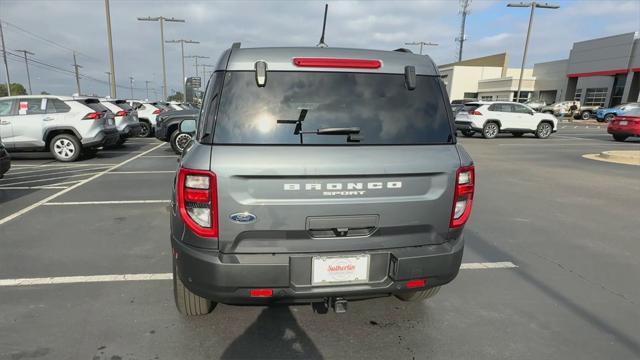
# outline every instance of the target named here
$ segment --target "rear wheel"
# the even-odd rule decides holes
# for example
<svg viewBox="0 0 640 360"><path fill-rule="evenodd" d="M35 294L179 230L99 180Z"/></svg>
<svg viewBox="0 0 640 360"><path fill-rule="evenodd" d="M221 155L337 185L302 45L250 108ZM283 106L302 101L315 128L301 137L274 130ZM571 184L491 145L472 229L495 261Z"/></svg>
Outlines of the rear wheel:
<svg viewBox="0 0 640 360"><path fill-rule="evenodd" d="M473 136L475 132L472 130L461 130L462 135L466 137L471 137Z"/></svg>
<svg viewBox="0 0 640 360"><path fill-rule="evenodd" d="M150 136L151 132L151 127L149 123L145 122L140 122L141 128L140 126L140 130L138 136L139 137L145 138Z"/></svg>
<svg viewBox="0 0 640 360"><path fill-rule="evenodd" d="M177 308L180 313L186 316L202 316L211 313L217 303L215 303L209 300L199 296L193 293L184 286L184 284L177 274L177 265L174 258L173 263L173 275L174 297L175 303Z"/></svg>
<svg viewBox="0 0 640 360"><path fill-rule="evenodd" d="M613 134L613 137L615 141L622 142L626 140L628 136L624 135L617 134Z"/></svg>
<svg viewBox="0 0 640 360"><path fill-rule="evenodd" d="M553 128L551 124L547 122L541 122L538 126L535 133L536 137L543 139L547 138L551 135Z"/></svg>
<svg viewBox="0 0 640 360"><path fill-rule="evenodd" d="M496 137L499 132L499 127L497 123L493 122L488 122L484 125L482 133L484 138L488 139L492 139Z"/></svg>
<svg viewBox="0 0 640 360"><path fill-rule="evenodd" d="M50 151L53 156L59 161L64 162L72 162L78 159L81 153L81 146L80 142L74 135L68 134L61 134L56 136L51 140L50 145Z"/></svg>
<svg viewBox="0 0 640 360"><path fill-rule="evenodd" d="M170 144L175 153L179 155L181 154L186 146L192 138L191 134L182 133L178 130L175 130L172 134L170 138Z"/></svg>
<svg viewBox="0 0 640 360"><path fill-rule="evenodd" d="M403 293L396 294L395 296L399 299L403 301L420 301L428 299L436 295L440 289L440 285L435 287L423 290Z"/></svg>

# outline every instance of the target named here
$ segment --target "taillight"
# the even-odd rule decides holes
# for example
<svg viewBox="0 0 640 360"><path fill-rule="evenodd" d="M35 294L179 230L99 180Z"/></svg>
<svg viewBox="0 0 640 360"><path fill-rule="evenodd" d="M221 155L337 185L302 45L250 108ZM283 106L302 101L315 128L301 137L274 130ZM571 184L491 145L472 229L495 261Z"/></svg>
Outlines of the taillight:
<svg viewBox="0 0 640 360"><path fill-rule="evenodd" d="M161 109L157 109L151 114L157 115L161 113L162 112Z"/></svg>
<svg viewBox="0 0 640 360"><path fill-rule="evenodd" d="M323 58L293 58L293 64L299 67L312 67L335 68L353 68L376 69L380 68L382 64L380 60L358 59Z"/></svg>
<svg viewBox="0 0 640 360"><path fill-rule="evenodd" d="M478 111L474 110L470 110L468 113L470 114L468 115L481 115L483 114Z"/></svg>
<svg viewBox="0 0 640 360"><path fill-rule="evenodd" d="M114 115L117 116L127 116L128 114L128 112L123 110L119 111Z"/></svg>
<svg viewBox="0 0 640 360"><path fill-rule="evenodd" d="M196 170L180 168L178 173L177 192L177 199L179 211L183 220L188 228L197 235L203 237L218 237L218 228L217 183L215 174L208 171Z"/></svg>
<svg viewBox="0 0 640 360"><path fill-rule="evenodd" d="M83 120L96 120L102 117L102 112L94 112L86 114L83 118Z"/></svg>
<svg viewBox="0 0 640 360"><path fill-rule="evenodd" d="M458 228L463 226L467 221L471 212L474 192L475 178L475 171L474 166L465 166L458 169L456 173L455 186L454 200L450 223L450 228Z"/></svg>

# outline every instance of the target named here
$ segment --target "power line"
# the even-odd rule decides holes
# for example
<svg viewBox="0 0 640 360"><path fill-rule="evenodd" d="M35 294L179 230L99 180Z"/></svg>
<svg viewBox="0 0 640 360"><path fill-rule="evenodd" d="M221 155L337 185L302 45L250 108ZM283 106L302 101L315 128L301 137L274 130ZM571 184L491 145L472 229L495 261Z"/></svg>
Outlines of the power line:
<svg viewBox="0 0 640 360"><path fill-rule="evenodd" d="M27 30L20 27L5 20L0 20L4 24L8 25L11 28L13 28L23 32L35 38L53 45L71 52L75 52L78 54L94 60L102 62L102 60L84 53L72 48L63 45L49 39L43 37Z"/></svg>

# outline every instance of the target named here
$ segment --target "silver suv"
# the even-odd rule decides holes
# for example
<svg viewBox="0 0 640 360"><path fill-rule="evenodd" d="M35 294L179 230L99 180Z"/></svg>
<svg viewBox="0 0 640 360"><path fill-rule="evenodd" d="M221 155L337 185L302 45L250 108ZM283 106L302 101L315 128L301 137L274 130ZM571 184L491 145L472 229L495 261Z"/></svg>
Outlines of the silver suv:
<svg viewBox="0 0 640 360"><path fill-rule="evenodd" d="M216 303L239 304L311 303L318 312L346 310L347 301L394 295L404 301L423 300L436 294L441 286L453 280L459 271L463 252L463 228L470 214L474 191L474 169L472 159L456 141L453 117L444 85L431 58L400 51L382 51L329 48L268 48L242 49L237 44L223 53L207 86L199 120L183 120L180 131L195 134L182 155L173 190L171 218L175 302L179 311L186 315L202 315L211 312Z"/></svg>
<svg viewBox="0 0 640 360"><path fill-rule="evenodd" d="M16 96L0 98L0 136L9 152L24 151L49 151L59 161L68 162L77 160L82 152L89 153L95 152L98 147L115 144L118 139L118 132L115 126L113 114L95 98L76 98L59 96L39 95L35 96Z"/></svg>
<svg viewBox="0 0 640 360"><path fill-rule="evenodd" d="M125 143L128 138L138 136L141 130L141 126L138 117L137 111L125 100L101 99L100 102L114 114L115 124L119 134L119 138L116 144L121 145Z"/></svg>

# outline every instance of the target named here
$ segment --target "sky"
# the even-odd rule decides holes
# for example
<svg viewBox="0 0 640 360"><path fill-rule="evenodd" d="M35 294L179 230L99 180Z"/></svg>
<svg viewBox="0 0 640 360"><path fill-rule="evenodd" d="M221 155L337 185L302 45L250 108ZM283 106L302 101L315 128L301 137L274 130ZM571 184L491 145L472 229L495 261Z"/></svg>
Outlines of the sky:
<svg viewBox="0 0 640 360"><path fill-rule="evenodd" d="M438 64L455 62L458 45L455 40L460 30L459 1L222 1L110 0L118 98L131 98L129 77L133 77L133 98L146 98L145 81L149 81L149 99L161 95L162 73L159 23L137 21L137 17L161 16L185 19L185 23L165 23L165 40L184 39L199 41L199 44L185 44L185 55L209 56L198 63L215 64L220 54L234 42L241 42L243 47L284 46L316 46L320 37L324 4L328 2L329 8L325 41L330 47L350 47L391 50L404 46L418 52L417 47L404 44L413 41L438 43L423 50ZM0 14L8 53L18 54L15 50L30 50L38 64L30 63L31 82L34 94L46 91L53 94L68 95L77 92L73 71L73 51L77 51L77 61L80 66L82 94L108 95L107 72L109 68L104 0L0 0ZM567 58L573 42L629 32L640 32L640 0L564 0L550 2L561 6L558 10L536 9L526 67L532 67L536 63ZM467 21L463 59L508 52L510 67L520 67L529 16L528 8L506 8L507 1L487 0L472 0ZM167 75L169 94L182 88L182 80L180 44L165 44ZM24 60L8 54L11 81L27 84ZM185 59L186 76L195 76L194 59ZM6 76L3 68L0 78L4 84Z"/></svg>

